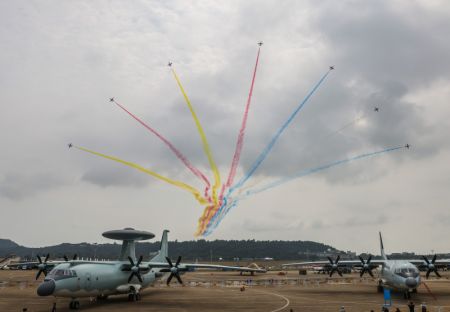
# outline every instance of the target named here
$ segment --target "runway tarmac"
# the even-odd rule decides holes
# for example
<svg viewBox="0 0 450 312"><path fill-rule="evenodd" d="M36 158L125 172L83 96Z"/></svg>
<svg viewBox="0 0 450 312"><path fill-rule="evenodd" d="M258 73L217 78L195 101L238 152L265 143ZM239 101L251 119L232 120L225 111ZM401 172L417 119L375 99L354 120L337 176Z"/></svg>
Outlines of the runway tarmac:
<svg viewBox="0 0 450 312"><path fill-rule="evenodd" d="M286 275L279 275L275 272L253 276L241 276L232 272L198 272L188 273L182 276L186 286L182 287L174 283L169 288L163 283L158 283L142 292L142 301L128 303L127 296L114 296L105 301L92 301L88 298L80 299L81 311L183 311L187 312L226 311L265 311L269 312L290 311L332 311L336 312L342 304L348 311L379 311L383 302L383 295L376 292L376 282L367 278L360 279L358 274L346 275L342 278L329 279L323 275L310 274L306 276L299 276L297 271L291 271ZM25 307L30 311L50 311L53 303L57 302L57 311L69 311L68 306L70 299L57 299L50 297L37 297L36 288L39 283L34 280L36 271L0 271L0 311L21 311ZM425 301L430 311L450 311L450 275L443 273L445 278L426 281L437 300L421 285L417 294L413 294L413 301L418 305ZM393 294L393 307L400 307L401 311L407 311L406 302L401 294ZM239 290L242 284L249 284L244 291Z"/></svg>

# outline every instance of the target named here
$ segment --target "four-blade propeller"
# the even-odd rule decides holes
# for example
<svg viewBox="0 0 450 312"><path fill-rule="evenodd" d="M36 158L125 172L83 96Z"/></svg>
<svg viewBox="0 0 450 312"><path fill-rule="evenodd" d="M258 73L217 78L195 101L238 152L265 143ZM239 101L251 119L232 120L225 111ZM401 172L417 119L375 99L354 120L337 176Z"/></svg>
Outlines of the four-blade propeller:
<svg viewBox="0 0 450 312"><path fill-rule="evenodd" d="M48 253L44 260L43 262L41 258L38 254L37 256L38 262L39 260L38 268L38 272L36 276L36 280L38 279L42 272L43 274L44 272L44 276L46 276L48 272L47 269L47 262L49 258L49 254Z"/></svg>
<svg viewBox="0 0 450 312"><path fill-rule="evenodd" d="M363 261L365 260L360 256L359 255L360 262L361 260L362 265L360 273L360 277L361 277L367 272L373 278L374 276L372 272L372 268L370 264L372 257L372 255L370 255L367 261Z"/></svg>
<svg viewBox="0 0 450 312"><path fill-rule="evenodd" d="M72 261L78 260L76 259L78 258L77 254L74 254L73 259L72 257ZM67 256L65 254L63 257L66 262L70 261L69 260Z"/></svg>
<svg viewBox="0 0 450 312"><path fill-rule="evenodd" d="M426 277L428 279L431 272L433 272L437 275L435 276L441 277L441 276L438 272L436 265L435 267L435 263L437 256L436 254L435 254L432 259L431 262L428 260L426 256L423 256L423 258L426 263L427 270Z"/></svg>
<svg viewBox="0 0 450 312"><path fill-rule="evenodd" d="M135 265L133 260L129 255L128 258L131 264L131 273L128 279L128 283L130 283L130 282L135 275L142 284L143 280L140 273L140 263L142 262L143 258L142 254Z"/></svg>
<svg viewBox="0 0 450 312"><path fill-rule="evenodd" d="M179 272L184 271L183 269L178 268L179 265L181 261L181 256L179 256L175 264L176 265L174 265L169 257L166 257L166 261L167 261L170 267L165 269L163 269L159 272L169 272L171 273L169 277L166 282L168 286L174 276L180 284L183 284L182 280L181 280Z"/></svg>
<svg viewBox="0 0 450 312"><path fill-rule="evenodd" d="M329 276L332 277L332 276L336 271L341 277L343 276L342 273L339 268L338 263L340 259L340 255L339 254L334 262L330 257L327 257L330 263L330 272Z"/></svg>

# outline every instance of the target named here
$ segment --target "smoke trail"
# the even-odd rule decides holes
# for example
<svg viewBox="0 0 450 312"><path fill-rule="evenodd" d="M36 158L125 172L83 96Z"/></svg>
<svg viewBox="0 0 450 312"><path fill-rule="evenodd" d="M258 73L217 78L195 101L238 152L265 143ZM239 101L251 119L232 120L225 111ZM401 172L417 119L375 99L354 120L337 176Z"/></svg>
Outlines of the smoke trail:
<svg viewBox="0 0 450 312"><path fill-rule="evenodd" d="M326 72L314 87L289 117L276 133L268 144L260 154L250 169L241 179L241 180L231 187L227 195L227 196L232 193L238 188L242 187L245 183L254 173L265 159L275 144L278 139L285 130L287 128L294 118L303 107L329 74L331 69Z"/></svg>
<svg viewBox="0 0 450 312"><path fill-rule="evenodd" d="M217 206L218 202L217 193L217 189L219 188L221 183L220 178L220 174L218 170L214 160L208 143L205 134L198 118L188 97L173 67L171 68L172 72L175 79L179 87L188 106L192 116L194 120L202 142L204 151L208 159L211 168L214 174L214 184L212 188L212 193L213 201Z"/></svg>
<svg viewBox="0 0 450 312"><path fill-rule="evenodd" d="M206 183L205 195L206 197L210 186L210 183L206 176L198 169L190 163L188 159L170 142L164 137L154 129L128 110L122 105L116 101L115 101L113 97L110 101L115 103L119 107L143 126L155 135L168 146L171 151L176 155L191 172Z"/></svg>
<svg viewBox="0 0 450 312"><path fill-rule="evenodd" d="M214 217L208 225L206 230L204 236L211 234L214 229L218 226L225 216L230 210L236 206L239 201L244 199L251 195L257 194L267 190L271 189L298 178L302 177L321 171L340 165L353 161L374 156L379 154L391 152L399 149L406 148L403 146L394 147L385 149L348 158L337 161L324 165L310 169L304 170L300 172L289 177L284 178L277 180L262 187L247 191L243 194L234 198L233 199L231 204L225 204L224 209L214 216Z"/></svg>
<svg viewBox="0 0 450 312"><path fill-rule="evenodd" d="M246 182L254 173L265 159L275 144L278 139L284 131L289 125L298 113L304 106L310 98L315 92L326 78L330 72L334 68L330 67L330 68L321 78L294 111L288 118L275 134L267 145L260 154L248 172L234 185L230 188L227 194L224 198L224 202L226 203L228 197L237 189L243 186ZM216 219L219 215L223 217L229 211L229 207L224 214L222 211L226 208L223 203L211 219L210 223L214 223Z"/></svg>
<svg viewBox="0 0 450 312"><path fill-rule="evenodd" d="M239 162L240 157L243 145L245 131L248 114L251 102L252 95L256 76L260 53L260 47L258 51L255 65L249 93L242 122L241 128L239 133L235 151L233 158L232 163L226 184L226 187L230 187L232 185L236 172L237 166ZM221 189L224 190L224 188ZM222 194L223 196L223 191Z"/></svg>
<svg viewBox="0 0 450 312"><path fill-rule="evenodd" d="M367 153L337 161L324 165L310 169L304 170L292 176L283 178L270 183L265 186L251 190L249 190L239 199L242 199L251 195L259 193L278 186L282 184L286 183L292 180L312 174L321 171L340 165L353 161L361 159L366 158L380 154L394 151L400 149L404 148L404 146L398 146L396 147L389 148L378 151Z"/></svg>
<svg viewBox="0 0 450 312"><path fill-rule="evenodd" d="M155 172L145 168L137 164L114 157L90 150L86 148L73 145L70 145L75 148L82 151L114 161L125 165L131 167L140 171L148 174L158 179L188 191L189 192L194 195L194 196L201 205L208 204L208 202L200 193L200 192L193 187L185 183L165 177Z"/></svg>

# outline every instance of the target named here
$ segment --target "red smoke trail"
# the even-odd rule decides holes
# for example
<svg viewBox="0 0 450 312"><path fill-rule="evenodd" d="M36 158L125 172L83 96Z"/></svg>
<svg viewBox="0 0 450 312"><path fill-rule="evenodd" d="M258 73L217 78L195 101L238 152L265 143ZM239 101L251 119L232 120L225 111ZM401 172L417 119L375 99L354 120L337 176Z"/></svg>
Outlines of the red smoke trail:
<svg viewBox="0 0 450 312"><path fill-rule="evenodd" d="M113 102L133 118L137 121L143 126L155 135L167 145L170 149L184 164L191 172L206 183L205 193L205 197L208 198L208 192L210 187L210 183L206 176L198 169L192 165L186 157L175 147L165 138L159 133L145 123L139 118L129 111L122 105L113 99L110 100Z"/></svg>
<svg viewBox="0 0 450 312"><path fill-rule="evenodd" d="M245 131L252 95L255 81L257 69L259 61L260 51L259 47L258 51L255 65L250 89L244 114L241 127L239 133L235 151L233 158L232 163L226 184L224 187L222 187L220 198L222 198L226 187L230 187L232 185L236 172L237 166L239 162L244 140Z"/></svg>

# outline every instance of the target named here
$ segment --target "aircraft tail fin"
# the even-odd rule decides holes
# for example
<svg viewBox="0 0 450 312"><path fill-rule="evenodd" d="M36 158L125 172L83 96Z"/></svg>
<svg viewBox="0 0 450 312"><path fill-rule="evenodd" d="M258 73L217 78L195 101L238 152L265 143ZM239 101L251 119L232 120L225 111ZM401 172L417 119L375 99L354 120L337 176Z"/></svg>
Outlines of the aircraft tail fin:
<svg viewBox="0 0 450 312"><path fill-rule="evenodd" d="M387 257L385 253L384 248L382 237L381 232L379 232L380 245L381 253L382 258L387 260Z"/></svg>
<svg viewBox="0 0 450 312"><path fill-rule="evenodd" d="M157 255L152 258L151 261L154 262L166 262L166 259L164 258L168 257L168 236L169 230L164 230L162 235L160 249Z"/></svg>

